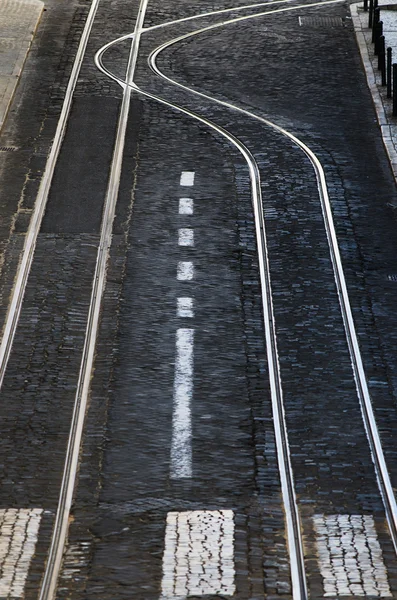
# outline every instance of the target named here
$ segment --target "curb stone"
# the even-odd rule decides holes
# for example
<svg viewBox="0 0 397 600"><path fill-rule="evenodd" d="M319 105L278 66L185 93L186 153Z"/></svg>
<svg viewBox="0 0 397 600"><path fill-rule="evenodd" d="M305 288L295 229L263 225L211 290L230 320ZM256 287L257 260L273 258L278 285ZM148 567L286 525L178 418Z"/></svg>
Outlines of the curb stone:
<svg viewBox="0 0 397 600"><path fill-rule="evenodd" d="M350 5L351 14L356 37L367 79L368 86L372 95L374 105L384 144L395 180L397 183L397 120L395 124L387 117L390 112L391 100L386 106L379 89L380 83L380 75L374 67L375 59L373 55L370 30L363 27L361 15L365 13L366 19L368 14L363 12L361 3L355 3Z"/></svg>
<svg viewBox="0 0 397 600"><path fill-rule="evenodd" d="M36 31L44 8L44 3L40 0L2 0L0 11L0 20L1 24L0 33L0 133L8 112Z"/></svg>

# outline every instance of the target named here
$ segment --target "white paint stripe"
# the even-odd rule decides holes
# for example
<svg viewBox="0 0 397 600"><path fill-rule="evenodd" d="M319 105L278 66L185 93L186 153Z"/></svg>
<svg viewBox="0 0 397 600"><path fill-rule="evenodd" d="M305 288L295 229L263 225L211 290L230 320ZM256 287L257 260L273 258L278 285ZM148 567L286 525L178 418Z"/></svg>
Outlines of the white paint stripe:
<svg viewBox="0 0 397 600"><path fill-rule="evenodd" d="M374 521L372 516L366 515L320 515L314 515L313 520L317 535L316 539L319 565L324 582L324 596L367 596L388 597L392 596L389 586L381 548L378 540Z"/></svg>
<svg viewBox="0 0 397 600"><path fill-rule="evenodd" d="M193 302L193 298L187 297L182 297L177 299L177 316L180 317L185 317L190 318L194 317Z"/></svg>
<svg viewBox="0 0 397 600"><path fill-rule="evenodd" d="M194 230L189 228L180 228L178 234L178 242L179 246L194 246Z"/></svg>
<svg viewBox="0 0 397 600"><path fill-rule="evenodd" d="M192 262L190 261L180 261L179 263L178 261L177 272L177 279L181 281L188 281L193 279L194 275L194 267Z"/></svg>
<svg viewBox="0 0 397 600"><path fill-rule="evenodd" d="M173 406L172 438L171 449L171 467L170 465L171 478L190 478L192 475L192 453L191 436L192 432L191 419L191 403L193 395L193 369L194 347L194 329L178 329L176 335L176 353L174 383Z"/></svg>
<svg viewBox="0 0 397 600"><path fill-rule="evenodd" d="M22 598L31 561L35 550L42 513L42 509L2 509L0 512L0 519L1 523L0 532L0 597Z"/></svg>
<svg viewBox="0 0 397 600"><path fill-rule="evenodd" d="M180 178L180 185L183 186L190 186L190 187L194 185L195 176L195 172L189 171L183 171Z"/></svg>
<svg viewBox="0 0 397 600"><path fill-rule="evenodd" d="M188 215L192 215L193 213L194 207L193 200L190 198L180 198L179 201L179 214Z"/></svg>
<svg viewBox="0 0 397 600"><path fill-rule="evenodd" d="M175 600L193 596L213 595L220 596L231 596L235 593L234 540L234 528L233 511L229 510L219 511L193 511L168 513L165 538L165 546L163 558L162 600Z"/></svg>

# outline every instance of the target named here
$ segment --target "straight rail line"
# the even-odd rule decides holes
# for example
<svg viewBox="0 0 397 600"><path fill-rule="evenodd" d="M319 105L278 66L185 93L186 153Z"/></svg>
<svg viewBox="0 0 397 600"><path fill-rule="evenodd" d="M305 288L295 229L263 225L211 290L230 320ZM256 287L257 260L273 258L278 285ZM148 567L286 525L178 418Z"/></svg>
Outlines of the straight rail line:
<svg viewBox="0 0 397 600"><path fill-rule="evenodd" d="M53 142L36 200L34 209L26 236L21 261L16 278L0 346L0 390L2 386L18 323L27 284L32 264L38 236L44 214L53 177L63 140L71 108L73 96L90 35L100 0L93 0L90 9L81 38L66 91L65 97Z"/></svg>
<svg viewBox="0 0 397 600"><path fill-rule="evenodd" d="M131 89L138 55L141 33L147 7L148 0L141 0L131 47L117 132L101 226L100 242L98 250L89 310L82 358L75 400L57 512L46 568L38 600L52 600L55 596L69 524L70 513L77 476L79 457L92 374L103 294L106 282L106 270L111 242L114 217L118 194L126 132L130 107Z"/></svg>

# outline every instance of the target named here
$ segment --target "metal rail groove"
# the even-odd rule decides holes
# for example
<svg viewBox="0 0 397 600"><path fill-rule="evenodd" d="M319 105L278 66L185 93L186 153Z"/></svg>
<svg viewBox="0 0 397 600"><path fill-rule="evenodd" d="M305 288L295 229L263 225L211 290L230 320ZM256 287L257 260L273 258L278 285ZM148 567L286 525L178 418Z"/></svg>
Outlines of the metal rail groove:
<svg viewBox="0 0 397 600"><path fill-rule="evenodd" d="M397 554L397 506L386 462L376 421L356 331L335 229L324 170L320 161L312 150L298 138L294 135L276 124L251 112L188 87L164 75L159 69L156 63L156 59L161 52L180 41L221 26L223 24L216 24L179 37L164 43L151 53L149 60L149 65L156 74L170 83L187 91L255 119L270 127L289 139L305 153L311 162L316 176L317 183L334 275L352 366L358 398L376 475L378 485L385 509L389 529L395 550ZM265 14L280 12L292 11L297 9L319 5L315 3L269 11ZM234 23L254 17L255 15L229 20L226 24ZM333 0L320 3L321 5L337 3L341 0Z"/></svg>
<svg viewBox="0 0 397 600"><path fill-rule="evenodd" d="M53 142L39 189L25 241L20 264L12 292L10 304L0 345L0 390L2 386L19 319L28 279L32 264L38 236L47 202L56 164L58 159L70 112L74 92L89 38L100 0L93 0L90 9L81 38L66 91L65 97Z"/></svg>
<svg viewBox="0 0 397 600"><path fill-rule="evenodd" d="M112 230L118 194L126 132L130 106L131 88L128 84L132 83L135 71L142 28L147 7L148 0L141 0L134 34L131 46L122 103L118 122L118 126L101 226L100 241L98 250L83 351L65 462L64 470L54 528L46 567L40 591L39 600L52 600L55 596L69 525L70 513L77 476L80 451L93 367L101 306L106 280L106 271L112 235Z"/></svg>

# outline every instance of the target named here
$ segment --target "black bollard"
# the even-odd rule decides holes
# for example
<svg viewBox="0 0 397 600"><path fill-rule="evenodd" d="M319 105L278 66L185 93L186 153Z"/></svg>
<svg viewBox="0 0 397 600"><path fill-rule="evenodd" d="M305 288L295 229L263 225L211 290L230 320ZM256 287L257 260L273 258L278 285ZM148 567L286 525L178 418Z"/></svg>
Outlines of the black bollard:
<svg viewBox="0 0 397 600"><path fill-rule="evenodd" d="M369 3L369 15L368 24L368 28L372 28L373 22L373 0L370 0Z"/></svg>
<svg viewBox="0 0 397 600"><path fill-rule="evenodd" d="M383 34L383 22L381 21L376 25L375 30L374 50L374 54L378 56L379 54L379 42L380 38Z"/></svg>
<svg viewBox="0 0 397 600"><path fill-rule="evenodd" d="M376 29L376 27L380 20L380 8L374 6L373 16L372 33L372 43L376 42L375 41Z"/></svg>
<svg viewBox="0 0 397 600"><path fill-rule="evenodd" d="M397 65L395 62L392 67L393 77L393 116L397 116Z"/></svg>
<svg viewBox="0 0 397 600"><path fill-rule="evenodd" d="M388 47L387 50L387 67L386 65L387 75L386 79L387 81L387 98L391 98L392 94L392 48Z"/></svg>
<svg viewBox="0 0 397 600"><path fill-rule="evenodd" d="M364 0L363 5L363 9L366 13L368 10L368 0Z"/></svg>
<svg viewBox="0 0 397 600"><path fill-rule="evenodd" d="M378 44L379 53L378 54L378 68L381 72L381 84L382 86L386 86L386 63L385 42L385 38L382 34L379 39Z"/></svg>

